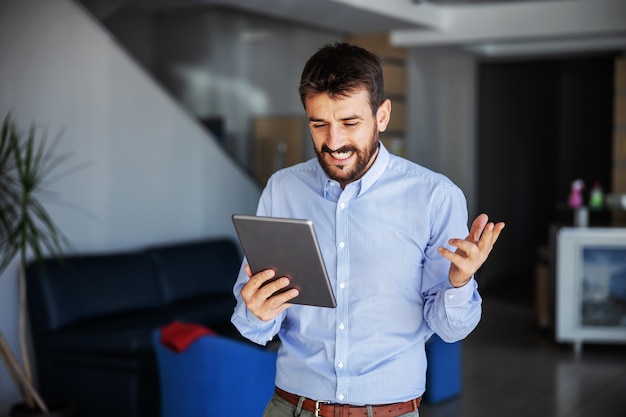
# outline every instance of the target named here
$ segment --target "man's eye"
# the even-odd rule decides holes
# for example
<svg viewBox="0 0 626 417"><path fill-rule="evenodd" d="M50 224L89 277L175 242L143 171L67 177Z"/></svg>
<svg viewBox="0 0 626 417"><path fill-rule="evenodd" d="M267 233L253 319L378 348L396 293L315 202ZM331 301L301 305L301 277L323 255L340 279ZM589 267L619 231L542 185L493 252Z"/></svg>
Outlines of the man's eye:
<svg viewBox="0 0 626 417"><path fill-rule="evenodd" d="M325 124L313 124L313 128L317 129L322 128L326 126Z"/></svg>
<svg viewBox="0 0 626 417"><path fill-rule="evenodd" d="M355 126L359 123L355 122L347 122L346 121L345 126Z"/></svg>

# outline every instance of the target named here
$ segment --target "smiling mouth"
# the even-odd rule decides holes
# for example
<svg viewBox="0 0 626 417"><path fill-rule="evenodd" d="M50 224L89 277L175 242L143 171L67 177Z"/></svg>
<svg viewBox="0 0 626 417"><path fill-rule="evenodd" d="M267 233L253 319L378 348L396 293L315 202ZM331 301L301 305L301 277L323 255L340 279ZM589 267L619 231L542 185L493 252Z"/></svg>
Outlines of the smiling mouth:
<svg viewBox="0 0 626 417"><path fill-rule="evenodd" d="M341 152L335 151L337 152L329 152L332 157L338 160L345 160L352 156L353 152L354 151Z"/></svg>
<svg viewBox="0 0 626 417"><path fill-rule="evenodd" d="M325 145L324 145L322 149L322 152L328 153L330 156L337 160L346 160L350 158L355 152L355 150L347 147L344 147L334 150L331 149Z"/></svg>

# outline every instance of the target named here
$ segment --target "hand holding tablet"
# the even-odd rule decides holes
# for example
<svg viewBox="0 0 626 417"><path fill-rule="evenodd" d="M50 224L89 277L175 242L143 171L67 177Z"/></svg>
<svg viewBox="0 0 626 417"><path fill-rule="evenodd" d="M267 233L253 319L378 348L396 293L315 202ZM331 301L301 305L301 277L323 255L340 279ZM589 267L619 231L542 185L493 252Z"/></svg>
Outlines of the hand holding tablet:
<svg viewBox="0 0 626 417"><path fill-rule="evenodd" d="M296 288L300 291L298 296L289 301L290 303L335 308L336 303L322 257L314 230L312 221L307 220L243 215L235 214L232 219L245 255L253 275L267 269L273 269L275 273L274 280L286 275L290 280L290 285L281 291Z"/></svg>

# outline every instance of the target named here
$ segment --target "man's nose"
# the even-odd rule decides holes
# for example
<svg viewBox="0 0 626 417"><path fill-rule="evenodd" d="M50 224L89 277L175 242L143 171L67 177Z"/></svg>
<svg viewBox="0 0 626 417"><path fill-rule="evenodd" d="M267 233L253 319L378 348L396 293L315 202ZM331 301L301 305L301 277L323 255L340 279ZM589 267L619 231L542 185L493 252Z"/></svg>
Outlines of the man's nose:
<svg viewBox="0 0 626 417"><path fill-rule="evenodd" d="M327 146L332 150L336 150L340 148L344 145L344 137L345 135L341 125L331 125L329 131L327 142Z"/></svg>

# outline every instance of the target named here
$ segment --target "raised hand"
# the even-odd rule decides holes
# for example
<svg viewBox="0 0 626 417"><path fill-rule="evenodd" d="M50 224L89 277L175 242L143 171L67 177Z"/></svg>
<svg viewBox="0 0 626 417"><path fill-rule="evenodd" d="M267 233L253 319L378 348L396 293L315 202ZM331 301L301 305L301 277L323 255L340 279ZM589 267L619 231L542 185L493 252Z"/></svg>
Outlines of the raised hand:
<svg viewBox="0 0 626 417"><path fill-rule="evenodd" d="M449 274L449 280L454 287L459 287L466 284L487 259L505 224L502 222L494 223L488 221L488 216L483 213L476 217L471 227L469 234L465 239L455 238L449 240L450 245L456 247L456 251L454 252L442 247L438 249L441 254L451 262Z"/></svg>

